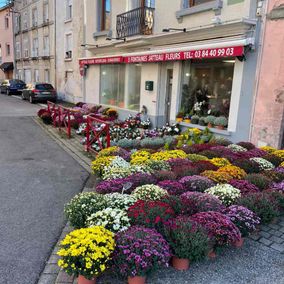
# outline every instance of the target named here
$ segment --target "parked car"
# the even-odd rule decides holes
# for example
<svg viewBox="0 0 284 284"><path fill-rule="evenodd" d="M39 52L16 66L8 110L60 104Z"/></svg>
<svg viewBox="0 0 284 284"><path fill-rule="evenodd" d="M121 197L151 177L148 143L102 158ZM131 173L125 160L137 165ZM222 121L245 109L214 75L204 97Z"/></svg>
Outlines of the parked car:
<svg viewBox="0 0 284 284"><path fill-rule="evenodd" d="M22 91L22 99L25 100L29 100L30 103L34 103L38 101L49 101L56 102L57 98L57 93L53 86L51 84L47 83L33 83L31 84L27 84L26 88Z"/></svg>
<svg viewBox="0 0 284 284"><path fill-rule="evenodd" d="M21 81L23 80L13 79L9 79L7 80L3 80L3 81L0 86L0 92L8 95L15 94L20 94L22 91L26 86L25 82Z"/></svg>

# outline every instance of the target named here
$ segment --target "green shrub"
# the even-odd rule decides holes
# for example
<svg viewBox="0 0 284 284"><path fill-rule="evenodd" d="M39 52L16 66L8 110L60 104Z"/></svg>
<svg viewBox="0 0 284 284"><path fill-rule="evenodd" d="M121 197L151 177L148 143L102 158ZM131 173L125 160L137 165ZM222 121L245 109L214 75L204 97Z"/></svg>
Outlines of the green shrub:
<svg viewBox="0 0 284 284"><path fill-rule="evenodd" d="M165 144L165 142L163 138L162 138L156 137L158 138L146 138L142 140L141 141L140 146L143 148L158 149L164 146Z"/></svg>

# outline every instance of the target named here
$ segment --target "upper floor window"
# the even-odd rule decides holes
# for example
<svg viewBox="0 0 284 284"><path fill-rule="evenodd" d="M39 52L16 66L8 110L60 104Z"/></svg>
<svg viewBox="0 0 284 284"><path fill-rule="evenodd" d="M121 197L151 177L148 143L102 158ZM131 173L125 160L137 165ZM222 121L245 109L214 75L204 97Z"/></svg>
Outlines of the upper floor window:
<svg viewBox="0 0 284 284"><path fill-rule="evenodd" d="M16 42L16 59L19 59L21 56L21 46L20 42Z"/></svg>
<svg viewBox="0 0 284 284"><path fill-rule="evenodd" d="M9 27L9 18L7 17L5 17L5 28L8 29Z"/></svg>
<svg viewBox="0 0 284 284"><path fill-rule="evenodd" d="M26 10L23 14L23 30L29 29L28 28L28 13Z"/></svg>
<svg viewBox="0 0 284 284"><path fill-rule="evenodd" d="M44 22L48 22L49 20L49 7L48 2L46 3L44 3L43 10L43 20Z"/></svg>
<svg viewBox="0 0 284 284"><path fill-rule="evenodd" d="M66 20L68 20L72 18L72 0L66 0Z"/></svg>
<svg viewBox="0 0 284 284"><path fill-rule="evenodd" d="M20 15L15 15L15 31L17 34L20 30Z"/></svg>
<svg viewBox="0 0 284 284"><path fill-rule="evenodd" d="M100 18L100 31L105 31L110 29L111 27L111 4L110 0L101 0L101 5L100 9L101 13Z"/></svg>
<svg viewBox="0 0 284 284"><path fill-rule="evenodd" d="M10 56L11 52L10 44L6 44L6 55L9 56Z"/></svg>
<svg viewBox="0 0 284 284"><path fill-rule="evenodd" d="M32 11L32 25L33 27L37 26L38 20L38 12L37 8L34 8Z"/></svg>
<svg viewBox="0 0 284 284"><path fill-rule="evenodd" d="M73 38L71 32L70 34L66 34L65 41L65 59L70 59L72 58L73 42Z"/></svg>
<svg viewBox="0 0 284 284"><path fill-rule="evenodd" d="M212 0L184 0L183 3L183 8L188 8L198 5L203 4L208 2L212 2Z"/></svg>
<svg viewBox="0 0 284 284"><path fill-rule="evenodd" d="M49 56L49 36L44 36L43 39L43 50L44 56Z"/></svg>

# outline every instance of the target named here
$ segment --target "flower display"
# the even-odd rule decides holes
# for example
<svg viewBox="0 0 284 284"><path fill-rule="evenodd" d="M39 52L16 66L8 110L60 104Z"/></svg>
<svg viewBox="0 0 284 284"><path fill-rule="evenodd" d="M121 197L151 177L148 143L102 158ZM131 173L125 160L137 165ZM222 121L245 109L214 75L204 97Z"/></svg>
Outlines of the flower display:
<svg viewBox="0 0 284 284"><path fill-rule="evenodd" d="M273 169L274 170L269 170L263 171L262 175L266 176L268 178L274 182L280 182L284 180L284 172L280 172L276 171Z"/></svg>
<svg viewBox="0 0 284 284"><path fill-rule="evenodd" d="M180 195L185 192L187 191L183 185L180 182L171 180L163 180L165 181L160 181L157 185L166 190L167 190L168 194L173 195Z"/></svg>
<svg viewBox="0 0 284 284"><path fill-rule="evenodd" d="M59 266L70 275L76 276L81 275L88 279L91 279L105 271L109 265L110 259L115 247L115 242L113 233L102 227L98 226L91 228L85 228L76 230L70 233L61 241L59 250L57 254L61 257L58 262Z"/></svg>
<svg viewBox="0 0 284 284"><path fill-rule="evenodd" d="M100 175L102 174L105 167L110 165L113 159L115 159L115 156L104 156L100 157L97 157L93 162L92 160L91 168L95 174L99 174Z"/></svg>
<svg viewBox="0 0 284 284"><path fill-rule="evenodd" d="M228 148L234 152L243 152L247 151L247 149L239 145L235 144L231 144L227 146Z"/></svg>
<svg viewBox="0 0 284 284"><path fill-rule="evenodd" d="M192 162L187 159L183 158L172 158L167 161L173 171L176 167L185 166L190 167L192 166Z"/></svg>
<svg viewBox="0 0 284 284"><path fill-rule="evenodd" d="M132 195L136 198L140 200L150 200L154 201L155 200L159 200L163 197L168 194L166 190L156 185L151 184L148 184L137 187L132 193Z"/></svg>
<svg viewBox="0 0 284 284"><path fill-rule="evenodd" d="M118 193L108 193L110 194L106 194L105 197L106 203L108 207L118 209L127 211L129 207L133 205L137 200L133 195L124 194Z"/></svg>
<svg viewBox="0 0 284 284"><path fill-rule="evenodd" d="M216 152L212 150L206 150L199 152L199 154L205 156L209 159L211 159L219 157L220 155Z"/></svg>
<svg viewBox="0 0 284 284"><path fill-rule="evenodd" d="M266 152L258 148L254 148L254 149L248 151L247 154L249 154L250 157L262 157L267 154Z"/></svg>
<svg viewBox="0 0 284 284"><path fill-rule="evenodd" d="M186 176L180 179L178 183L182 184L186 191L196 191L203 192L207 189L215 185L215 184L213 181L206 177L204 176L195 175L191 176Z"/></svg>
<svg viewBox="0 0 284 284"><path fill-rule="evenodd" d="M142 225L146 227L155 228L159 230L161 229L165 221L175 216L175 212L168 203L160 201L147 201L139 200L129 208L128 211L128 215L130 219L132 224L137 225Z"/></svg>
<svg viewBox="0 0 284 284"><path fill-rule="evenodd" d="M188 176L197 175L199 172L197 168L193 166L185 165L181 165L173 168L172 171L176 176L178 178L185 177L183 176Z"/></svg>
<svg viewBox="0 0 284 284"><path fill-rule="evenodd" d="M131 186L128 191L129 192L131 192L136 188L143 185L150 184L156 184L157 182L157 180L154 175L147 173L134 173L128 177L131 184Z"/></svg>
<svg viewBox="0 0 284 284"><path fill-rule="evenodd" d="M181 158L185 159L187 158L187 154L184 151L180 150L167 150L169 151L165 151L157 152L151 155L151 159L156 160L162 160L166 161L170 159L177 158Z"/></svg>
<svg viewBox="0 0 284 284"><path fill-rule="evenodd" d="M241 146L247 149L247 150L251 150L255 148L256 148L254 144L249 142L241 141L242 142L238 142L237 145Z"/></svg>
<svg viewBox="0 0 284 284"><path fill-rule="evenodd" d="M151 155L148 151L142 150L141 150L134 152L131 156L131 164L144 164L149 158L150 160Z"/></svg>
<svg viewBox="0 0 284 284"><path fill-rule="evenodd" d="M121 178L109 180L102 181L96 185L96 192L97 192L101 194L114 193L114 192L123 193L121 192L129 193L129 182L130 184L130 188L132 184L131 183L130 178L126 177L128 178Z"/></svg>
<svg viewBox="0 0 284 284"><path fill-rule="evenodd" d="M247 180L251 183L258 187L260 190L264 190L268 188L272 181L267 177L261 174L250 174L245 177L246 181Z"/></svg>
<svg viewBox="0 0 284 284"><path fill-rule="evenodd" d="M264 192L259 192L255 193L251 193L238 199L236 203L238 205L244 206L256 214L261 219L261 223L268 223L272 221L279 214L279 210L277 201L270 195Z"/></svg>
<svg viewBox="0 0 284 284"><path fill-rule="evenodd" d="M273 183L270 185L270 189L277 191L283 192L284 194L284 180L282 181L277 183Z"/></svg>
<svg viewBox="0 0 284 284"><path fill-rule="evenodd" d="M189 160L193 162L202 161L209 161L209 159L205 156L197 154L188 154L188 156L187 156Z"/></svg>
<svg viewBox="0 0 284 284"><path fill-rule="evenodd" d="M125 210L124 210L113 208L108 207L100 211L98 211L87 218L87 223L88 227L101 226L105 227L105 228L114 233L118 233L117 232L126 230L130 225L130 221L127 214Z"/></svg>
<svg viewBox="0 0 284 284"><path fill-rule="evenodd" d="M271 154L267 154L263 156L262 157L262 158L268 161L274 165L274 167L278 167L281 164L282 160L281 158L275 155Z"/></svg>
<svg viewBox="0 0 284 284"><path fill-rule="evenodd" d="M248 174L254 173L258 173L262 170L261 169L258 163L252 160L244 159L236 159L238 160L234 160L233 163L234 165L242 169Z"/></svg>
<svg viewBox="0 0 284 284"><path fill-rule="evenodd" d="M157 171L162 170L167 171L171 170L171 168L168 162L164 161L161 161L149 159L144 163L153 171Z"/></svg>
<svg viewBox="0 0 284 284"><path fill-rule="evenodd" d="M229 181L229 184L236 188L240 190L242 196L247 194L250 193L255 192L259 192L259 188L253 184L246 180L241 180L233 179Z"/></svg>
<svg viewBox="0 0 284 284"><path fill-rule="evenodd" d="M201 161L195 162L193 163L193 167L195 167L197 169L198 173L201 173L205 171L215 171L219 168L218 167L212 164L209 160L207 161L203 160L205 161Z"/></svg>
<svg viewBox="0 0 284 284"><path fill-rule="evenodd" d="M84 193L81 193L77 195L70 200L70 202L65 205L64 210L66 217L73 227L78 228L82 228L87 226L86 222L88 217L92 214L105 208L106 206L106 200L104 196L93 192L88 192Z"/></svg>
<svg viewBox="0 0 284 284"><path fill-rule="evenodd" d="M224 158L214 158L209 161L214 165L218 167L223 167L231 164L228 159Z"/></svg>
<svg viewBox="0 0 284 284"><path fill-rule="evenodd" d="M189 217L185 216L180 216L174 219L171 219L165 223L164 230L164 234L165 238L168 242L173 252L174 256L184 259L188 259L191 261L195 261L203 259L207 254L209 250L209 241L208 237L206 233L202 227L191 221Z"/></svg>
<svg viewBox="0 0 284 284"><path fill-rule="evenodd" d="M115 238L116 244L116 248L114 253L112 262L117 273L125 277L130 276L145 276L151 272L163 266L167 266L171 255L169 245L161 235L153 229L143 228L145 227L134 226L123 232L118 233Z"/></svg>
<svg viewBox="0 0 284 284"><path fill-rule="evenodd" d="M277 150L276 148L269 146L263 146L261 147L260 148L260 149L271 154Z"/></svg>
<svg viewBox="0 0 284 284"><path fill-rule="evenodd" d="M229 174L232 178L237 179L242 179L246 176L246 172L242 169L236 166L230 165L229 165L219 168L217 172L224 173L225 173Z"/></svg>
<svg viewBox="0 0 284 284"><path fill-rule="evenodd" d="M181 207L182 214L188 215L192 215L199 212L213 211L220 212L224 207L221 201L216 197L210 194L198 192L187 192L183 194L182 194L180 198L181 198L181 202L182 208Z"/></svg>
<svg viewBox="0 0 284 284"><path fill-rule="evenodd" d="M152 174L156 177L156 178L158 181L169 180L176 180L177 178L176 174L171 171L159 170L161 171L157 171Z"/></svg>
<svg viewBox="0 0 284 284"><path fill-rule="evenodd" d="M274 155L282 159L283 162L284 160L284 149L280 150L277 150L273 152L273 156Z"/></svg>
<svg viewBox="0 0 284 284"><path fill-rule="evenodd" d="M206 229L209 237L217 246L230 245L240 240L241 238L241 234L237 226L225 215L218 212L208 211L210 212L201 212L194 215L190 217L190 220L196 222Z"/></svg>
<svg viewBox="0 0 284 284"><path fill-rule="evenodd" d="M232 179L233 179L231 175L230 174L225 172L220 172L211 170L207 170L200 174L203 176L207 177L213 181L217 183L227 183Z"/></svg>
<svg viewBox="0 0 284 284"><path fill-rule="evenodd" d="M110 156L116 156L115 152L116 153L118 151L119 147L115 146L111 147L110 147L103 149L99 152L97 157Z"/></svg>
<svg viewBox="0 0 284 284"><path fill-rule="evenodd" d="M259 164L261 170L269 170L274 168L274 165L270 162L264 159L259 157L257 157L249 159L256 162Z"/></svg>
<svg viewBox="0 0 284 284"><path fill-rule="evenodd" d="M241 193L239 189L235 188L229 184L219 184L217 185L212 187L204 191L207 193L215 196L219 199L220 199L223 204L226 205L231 205L235 200L241 196Z"/></svg>
<svg viewBox="0 0 284 284"><path fill-rule="evenodd" d="M247 236L252 232L256 230L256 226L260 224L260 218L254 213L250 210L245 207L236 205L232 205L225 209L224 209L222 213L229 217L232 222L238 227L240 231L242 236Z"/></svg>

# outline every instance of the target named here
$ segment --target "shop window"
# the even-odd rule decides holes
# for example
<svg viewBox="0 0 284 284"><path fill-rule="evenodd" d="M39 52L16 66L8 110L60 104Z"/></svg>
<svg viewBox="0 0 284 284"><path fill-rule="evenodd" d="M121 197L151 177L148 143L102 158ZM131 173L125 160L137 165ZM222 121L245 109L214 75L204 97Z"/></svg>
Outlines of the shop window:
<svg viewBox="0 0 284 284"><path fill-rule="evenodd" d="M207 60L199 61L197 60L192 62L188 61L183 62L180 109L180 113L185 117L195 115L201 117L205 117L209 115L217 116L224 116L228 118L229 114L234 66L234 60Z"/></svg>
<svg viewBox="0 0 284 284"><path fill-rule="evenodd" d="M140 107L140 97L141 75L141 66L133 64L125 65L120 65L101 65L100 84L100 103L107 105L138 111Z"/></svg>

